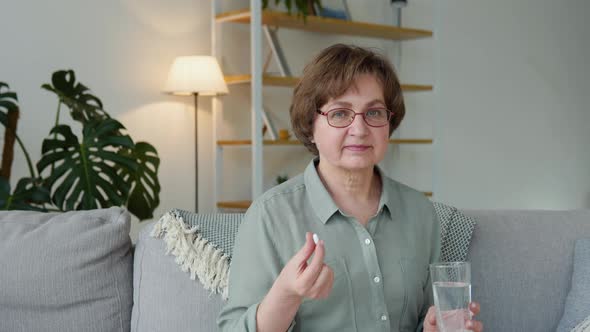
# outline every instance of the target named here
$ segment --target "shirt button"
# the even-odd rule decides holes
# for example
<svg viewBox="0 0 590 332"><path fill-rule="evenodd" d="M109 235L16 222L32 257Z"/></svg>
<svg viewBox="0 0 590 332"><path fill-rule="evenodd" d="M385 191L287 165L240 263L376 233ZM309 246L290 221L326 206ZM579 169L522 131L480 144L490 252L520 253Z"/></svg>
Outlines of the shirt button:
<svg viewBox="0 0 590 332"><path fill-rule="evenodd" d="M370 245L371 244L371 240L367 238L368 239L364 239L366 240L364 241L366 245Z"/></svg>
<svg viewBox="0 0 590 332"><path fill-rule="evenodd" d="M387 320L387 316L386 315L382 315L381 318L382 321L386 321Z"/></svg>
<svg viewBox="0 0 590 332"><path fill-rule="evenodd" d="M380 278L377 276L375 277L373 278L375 279L373 279L375 283L379 283L380 282Z"/></svg>

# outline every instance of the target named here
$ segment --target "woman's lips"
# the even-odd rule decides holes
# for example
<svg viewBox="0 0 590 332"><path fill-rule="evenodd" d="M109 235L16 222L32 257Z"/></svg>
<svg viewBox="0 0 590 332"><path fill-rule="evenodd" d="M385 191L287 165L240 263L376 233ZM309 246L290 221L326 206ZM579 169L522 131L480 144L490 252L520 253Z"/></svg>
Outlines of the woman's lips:
<svg viewBox="0 0 590 332"><path fill-rule="evenodd" d="M369 145L348 145L344 147L346 148L345 149L352 151L365 151L371 148Z"/></svg>

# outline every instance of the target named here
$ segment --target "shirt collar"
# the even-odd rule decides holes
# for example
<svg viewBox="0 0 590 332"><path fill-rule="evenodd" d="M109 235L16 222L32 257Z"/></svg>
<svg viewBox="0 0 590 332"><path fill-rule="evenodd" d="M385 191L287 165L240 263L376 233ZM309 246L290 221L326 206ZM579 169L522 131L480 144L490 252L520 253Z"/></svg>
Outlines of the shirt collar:
<svg viewBox="0 0 590 332"><path fill-rule="evenodd" d="M321 180L317 171L316 166L319 161L318 156L309 163L304 172L304 181L309 197L312 208L322 223L326 223L335 212L339 211L339 208L334 201ZM378 212L379 214L382 210L385 205L391 215L393 207L391 200L395 195L391 192L392 188L388 184L386 177L380 167L376 164L375 168L381 177L382 189L379 204Z"/></svg>
<svg viewBox="0 0 590 332"><path fill-rule="evenodd" d="M308 192L311 205L315 213L319 218L321 222L325 224L330 217L339 209L328 192L321 180L317 172L316 165L319 161L318 156L309 163L304 172L304 181L306 189Z"/></svg>
<svg viewBox="0 0 590 332"><path fill-rule="evenodd" d="M393 188L389 184L388 177L384 173L382 169L377 164L375 167L376 172L380 175L381 183L382 187L378 211L382 211L384 206L386 207L391 214L393 211L394 204L392 203L392 199L396 196L394 192L392 192Z"/></svg>

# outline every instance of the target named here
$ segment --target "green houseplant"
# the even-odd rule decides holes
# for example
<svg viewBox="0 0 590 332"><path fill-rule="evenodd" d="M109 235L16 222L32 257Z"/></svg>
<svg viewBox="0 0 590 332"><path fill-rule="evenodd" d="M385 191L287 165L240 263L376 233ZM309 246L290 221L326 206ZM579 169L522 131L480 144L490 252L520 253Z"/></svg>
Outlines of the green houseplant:
<svg viewBox="0 0 590 332"><path fill-rule="evenodd" d="M16 131L16 119L19 111L17 94L9 89L9 85L0 81L0 122L6 127L2 169L0 173L0 209L8 210L17 209L48 211L84 210L114 206L124 206L141 220L152 218L154 210L159 204L160 185L157 174L160 162L156 149L147 142L134 142L126 132L122 124L109 116L99 98L93 95L87 87L77 81L73 70L61 70L53 73L51 84L43 84L42 88L56 95L58 100L55 122L47 138L43 139L41 157L34 167L29 154ZM10 165L12 161L12 145L15 140L25 155L30 175L18 180L13 191L10 187ZM71 118L82 125L82 137L77 137L68 125L60 124L60 113L63 106L68 109Z"/></svg>
<svg viewBox="0 0 590 332"><path fill-rule="evenodd" d="M290 15L295 8L296 14L301 16L305 19L309 15L315 15L315 10L314 6L316 5L321 8L321 0L275 0L275 5L279 5L280 3L284 3ZM269 0L263 0L262 5L263 9L268 8Z"/></svg>

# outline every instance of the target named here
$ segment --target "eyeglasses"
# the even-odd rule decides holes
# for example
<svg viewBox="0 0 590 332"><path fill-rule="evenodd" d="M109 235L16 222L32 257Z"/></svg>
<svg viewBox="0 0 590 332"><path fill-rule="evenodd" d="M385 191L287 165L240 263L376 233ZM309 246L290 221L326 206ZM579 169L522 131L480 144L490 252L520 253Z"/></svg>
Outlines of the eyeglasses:
<svg viewBox="0 0 590 332"><path fill-rule="evenodd" d="M357 115L361 115L363 118L366 124L372 127L382 127L388 124L394 112L384 108L373 108L361 113L357 113L350 109L344 108L335 108L323 113L319 108L316 112L326 117L329 125L336 128L344 128L350 126Z"/></svg>

